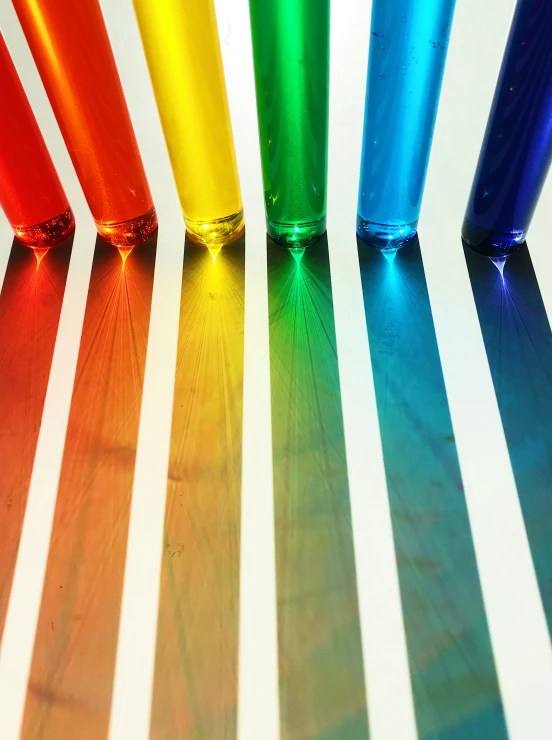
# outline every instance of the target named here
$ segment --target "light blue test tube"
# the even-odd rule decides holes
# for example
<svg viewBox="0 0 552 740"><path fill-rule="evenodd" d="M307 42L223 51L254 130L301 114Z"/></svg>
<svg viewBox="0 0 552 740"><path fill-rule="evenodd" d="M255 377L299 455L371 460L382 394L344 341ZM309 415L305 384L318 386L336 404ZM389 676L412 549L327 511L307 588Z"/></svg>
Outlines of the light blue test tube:
<svg viewBox="0 0 552 740"><path fill-rule="evenodd" d="M357 234L374 247L385 250L395 250L411 240L416 233L448 46L455 0L373 0L369 59L357 224Z"/></svg>

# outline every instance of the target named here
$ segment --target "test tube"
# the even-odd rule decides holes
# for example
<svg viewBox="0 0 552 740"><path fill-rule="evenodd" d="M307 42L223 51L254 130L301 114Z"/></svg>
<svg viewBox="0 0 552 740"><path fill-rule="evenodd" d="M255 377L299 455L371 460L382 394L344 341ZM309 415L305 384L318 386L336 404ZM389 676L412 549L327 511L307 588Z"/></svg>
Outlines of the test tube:
<svg viewBox="0 0 552 740"><path fill-rule="evenodd" d="M0 31L0 98L1 102L0 127L0 204L17 238L29 247L45 249L60 243L74 229L74 217L41 133L3 36Z"/></svg>
<svg viewBox="0 0 552 740"><path fill-rule="evenodd" d="M477 251L491 257L505 257L524 242L552 160L552 3L548 0L518 0L506 48L462 230L463 240Z"/></svg>
<svg viewBox="0 0 552 740"><path fill-rule="evenodd" d="M99 233L117 247L131 247L145 239L156 227L157 219L101 10L98 0L12 0L43 82Z"/></svg>
<svg viewBox="0 0 552 740"><path fill-rule="evenodd" d="M250 0L250 8L258 119L268 235L278 242L291 248L308 246L326 231L326 214L329 92L329 48L330 0Z"/></svg>
<svg viewBox="0 0 552 740"><path fill-rule="evenodd" d="M243 210L215 11L213 0L133 0L155 96L187 229L192 239L213 246L232 240L243 230Z"/></svg>
<svg viewBox="0 0 552 740"><path fill-rule="evenodd" d="M395 250L411 240L416 235L442 82L454 9L454 0L373 0L369 57L357 222L357 232L360 238L376 248Z"/></svg>

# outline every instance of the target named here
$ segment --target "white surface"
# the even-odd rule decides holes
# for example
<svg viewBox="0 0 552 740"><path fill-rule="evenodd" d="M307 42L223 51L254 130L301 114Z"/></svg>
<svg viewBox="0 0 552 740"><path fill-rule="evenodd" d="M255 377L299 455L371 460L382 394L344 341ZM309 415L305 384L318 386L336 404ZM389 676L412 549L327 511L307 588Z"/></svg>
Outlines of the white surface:
<svg viewBox="0 0 552 740"><path fill-rule="evenodd" d="M460 228L513 7L513 0L460 0L456 12L419 233L499 679L511 738L517 740L552 738L552 653L459 236ZM408 740L416 735L378 425L362 305L354 229L370 5L360 0L333 0L333 14L328 228L358 577L359 600L371 729L374 740ZM128 548L111 727L112 739L148 738L165 495L182 260L183 226L129 0L102 0L111 36L160 219L156 272ZM246 0L216 0L247 220L244 430L239 733L240 740L275 740L279 736L278 715L274 533L273 528L266 264L265 254L250 249L264 243L264 224ZM0 738L7 740L18 738L35 634L93 248L93 224L11 5L0 5L0 22L78 220L78 224L4 636L0 652ZM547 239L552 183L549 179L530 233L531 253L547 309L552 311L552 254ZM8 250L7 226L0 216L1 246ZM0 253L0 276L4 271L8 251Z"/></svg>
<svg viewBox="0 0 552 740"><path fill-rule="evenodd" d="M349 238L344 237L344 220L355 225L364 107L364 92L368 54L367 40L370 24L370 6L356 2L345 4L333 3L331 22L332 38L328 200L328 236L350 494L367 701L371 740L411 740L417 736L394 544L365 317L356 241L353 228ZM338 53L343 48L355 50L356 59L352 65L351 56Z"/></svg>
<svg viewBox="0 0 552 740"><path fill-rule="evenodd" d="M147 740L149 733L154 671L163 538L177 351L185 230L178 197L148 75L131 0L106 0L102 4L116 60L159 219L159 226L147 353L129 528L109 734L110 740Z"/></svg>
<svg viewBox="0 0 552 740"><path fill-rule="evenodd" d="M251 41L247 3L230 3L224 0L216 3L220 32L246 218L245 335L241 531L238 740L278 740L280 733L279 712L276 577L273 488L267 264L266 251L247 247L265 243L264 206L258 140L249 134L256 125L256 112ZM261 218L248 216L261 213Z"/></svg>

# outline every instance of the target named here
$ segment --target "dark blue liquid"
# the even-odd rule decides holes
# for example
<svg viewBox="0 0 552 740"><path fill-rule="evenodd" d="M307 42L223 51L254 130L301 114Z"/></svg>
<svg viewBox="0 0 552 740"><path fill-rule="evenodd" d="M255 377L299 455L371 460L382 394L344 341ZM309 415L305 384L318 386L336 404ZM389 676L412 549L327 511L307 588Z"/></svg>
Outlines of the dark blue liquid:
<svg viewBox="0 0 552 740"><path fill-rule="evenodd" d="M552 0L519 0L517 6L505 53L462 231L464 241L481 253L493 256L507 254L524 242L552 159Z"/></svg>

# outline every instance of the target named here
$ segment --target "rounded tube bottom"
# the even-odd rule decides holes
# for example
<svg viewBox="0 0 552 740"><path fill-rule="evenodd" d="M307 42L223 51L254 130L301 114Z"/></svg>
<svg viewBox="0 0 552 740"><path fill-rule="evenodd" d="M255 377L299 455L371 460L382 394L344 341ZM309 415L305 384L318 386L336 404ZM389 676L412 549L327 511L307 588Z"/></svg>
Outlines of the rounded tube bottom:
<svg viewBox="0 0 552 740"><path fill-rule="evenodd" d="M156 229L158 222L157 216L154 206L149 211L137 217L127 221L112 223L102 223L96 222L96 226L99 234L107 241L114 246L120 248L132 248L145 241Z"/></svg>
<svg viewBox="0 0 552 740"><path fill-rule="evenodd" d="M410 223L389 223L385 224L365 220L359 215L357 218L357 234L362 240L371 246L381 251L386 251L390 250L395 251L413 240L417 232L417 221Z"/></svg>
<svg viewBox="0 0 552 740"><path fill-rule="evenodd" d="M469 219L465 217L462 229L462 239L470 248L484 256L496 258L499 257L506 257L525 243L526 233L521 230L510 230L502 232L488 229L475 224Z"/></svg>
<svg viewBox="0 0 552 740"><path fill-rule="evenodd" d="M202 244L208 247L221 247L238 239L244 231L245 226L243 209L238 212L222 218L210 221L193 221L185 218L186 227L187 233L194 242Z"/></svg>
<svg viewBox="0 0 552 740"><path fill-rule="evenodd" d="M31 248L40 249L47 249L58 245L66 239L73 231L75 227L75 220L71 208L67 208L63 213L42 223L28 227L18 226L12 227L17 238L25 245Z"/></svg>
<svg viewBox="0 0 552 740"><path fill-rule="evenodd" d="M291 249L305 248L312 244L321 236L326 232L326 218L324 217L316 221L310 222L284 223L278 222L267 219L267 231L270 237L278 243Z"/></svg>

